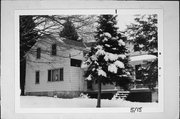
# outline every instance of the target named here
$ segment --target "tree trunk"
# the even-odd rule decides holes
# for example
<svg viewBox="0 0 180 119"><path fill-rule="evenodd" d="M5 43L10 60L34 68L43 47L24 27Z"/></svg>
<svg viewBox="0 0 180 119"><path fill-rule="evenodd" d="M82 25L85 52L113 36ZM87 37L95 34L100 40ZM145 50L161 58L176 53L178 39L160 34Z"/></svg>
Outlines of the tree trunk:
<svg viewBox="0 0 180 119"><path fill-rule="evenodd" d="M26 94L24 93L25 91L25 79L26 75L25 77L26 73L26 60L22 60L24 61L20 62L20 84L21 94L19 95L23 96Z"/></svg>
<svg viewBox="0 0 180 119"><path fill-rule="evenodd" d="M101 106L101 81L102 80L98 79L98 91L97 102L97 106L95 107L100 108Z"/></svg>

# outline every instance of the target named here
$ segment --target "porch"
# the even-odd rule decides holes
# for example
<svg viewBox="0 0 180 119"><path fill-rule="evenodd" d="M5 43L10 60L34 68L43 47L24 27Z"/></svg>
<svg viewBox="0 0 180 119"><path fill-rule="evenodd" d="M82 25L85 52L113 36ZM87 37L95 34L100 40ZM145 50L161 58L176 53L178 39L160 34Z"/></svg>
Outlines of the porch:
<svg viewBox="0 0 180 119"><path fill-rule="evenodd" d="M106 89L101 91L101 99L107 99L111 100L113 97L114 96L119 96L119 97L132 102L158 102L158 91L156 88L155 91L151 91L150 89L146 88L138 88L136 89L132 89L128 91L126 91L115 89ZM89 94L87 95L91 98L97 98L98 92L98 90L88 90L83 92L86 94Z"/></svg>

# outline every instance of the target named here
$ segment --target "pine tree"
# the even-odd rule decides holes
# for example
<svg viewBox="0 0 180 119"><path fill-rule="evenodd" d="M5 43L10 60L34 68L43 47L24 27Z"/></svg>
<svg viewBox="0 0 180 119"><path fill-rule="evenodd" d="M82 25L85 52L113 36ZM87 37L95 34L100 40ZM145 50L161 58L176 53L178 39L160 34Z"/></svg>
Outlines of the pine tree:
<svg viewBox="0 0 180 119"><path fill-rule="evenodd" d="M79 37L77 32L72 22L67 18L67 19L63 26L64 26L63 30L61 31L59 35L61 36L59 37L63 37L66 38L70 40L76 40L77 41Z"/></svg>
<svg viewBox="0 0 180 119"><path fill-rule="evenodd" d="M116 26L117 21L116 20L116 16L110 15L103 15L99 16L99 22L98 20L99 25L97 29L97 33L95 37L97 42L95 46L91 48L91 50L87 55L87 60L84 62L82 67L87 65L88 67L87 72L86 70L85 76L87 80L94 80L97 84L98 82L98 98L97 107L100 107L101 93L101 84L111 84L116 83L114 84L123 87L121 88L127 89L127 86L130 82L129 73L127 68L128 66L128 59L125 54L127 53L127 50L125 46L125 42L123 42L127 39L117 32L118 28Z"/></svg>
<svg viewBox="0 0 180 119"><path fill-rule="evenodd" d="M152 14L150 15L145 15L137 16L135 19L135 23L132 24L127 27L127 31L126 32L130 38L134 42L135 46L134 49L140 51L144 51L148 53L149 54L158 56L158 30L157 25L158 21L157 18L157 14ZM149 88L153 90L156 86L158 81L158 59L153 60L155 61L151 61L147 62L147 66L145 67L140 68L142 80L143 80L144 85L148 86Z"/></svg>
<svg viewBox="0 0 180 119"><path fill-rule="evenodd" d="M155 54L157 53L158 43L158 38L157 33L158 35L157 20L157 14L152 14L154 15L147 15L137 16L135 19L135 23L133 23L130 25L128 25L126 32L134 42L135 46L135 50L143 51L147 51L150 54Z"/></svg>

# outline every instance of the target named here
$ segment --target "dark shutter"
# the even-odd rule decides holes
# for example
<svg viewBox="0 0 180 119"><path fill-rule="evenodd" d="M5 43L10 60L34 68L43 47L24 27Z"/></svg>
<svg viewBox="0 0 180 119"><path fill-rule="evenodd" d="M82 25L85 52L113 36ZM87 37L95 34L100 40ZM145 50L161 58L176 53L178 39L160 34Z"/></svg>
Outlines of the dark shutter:
<svg viewBox="0 0 180 119"><path fill-rule="evenodd" d="M41 55L41 48L37 48L37 59L40 59Z"/></svg>
<svg viewBox="0 0 180 119"><path fill-rule="evenodd" d="M36 71L36 79L35 83L38 84L39 84L39 71Z"/></svg>
<svg viewBox="0 0 180 119"><path fill-rule="evenodd" d="M51 70L48 70L48 81L51 81Z"/></svg>
<svg viewBox="0 0 180 119"><path fill-rule="evenodd" d="M63 81L63 68L60 68L60 81Z"/></svg>

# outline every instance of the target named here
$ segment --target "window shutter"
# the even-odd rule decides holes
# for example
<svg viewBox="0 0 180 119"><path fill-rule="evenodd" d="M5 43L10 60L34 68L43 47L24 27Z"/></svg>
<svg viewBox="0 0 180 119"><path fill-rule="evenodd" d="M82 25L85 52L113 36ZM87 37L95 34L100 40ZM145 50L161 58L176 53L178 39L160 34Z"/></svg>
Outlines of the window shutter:
<svg viewBox="0 0 180 119"><path fill-rule="evenodd" d="M60 81L63 81L63 68L60 68Z"/></svg>
<svg viewBox="0 0 180 119"><path fill-rule="evenodd" d="M38 84L39 84L39 71L36 71L36 78L35 83Z"/></svg>
<svg viewBox="0 0 180 119"><path fill-rule="evenodd" d="M51 70L48 70L48 81L51 81Z"/></svg>

